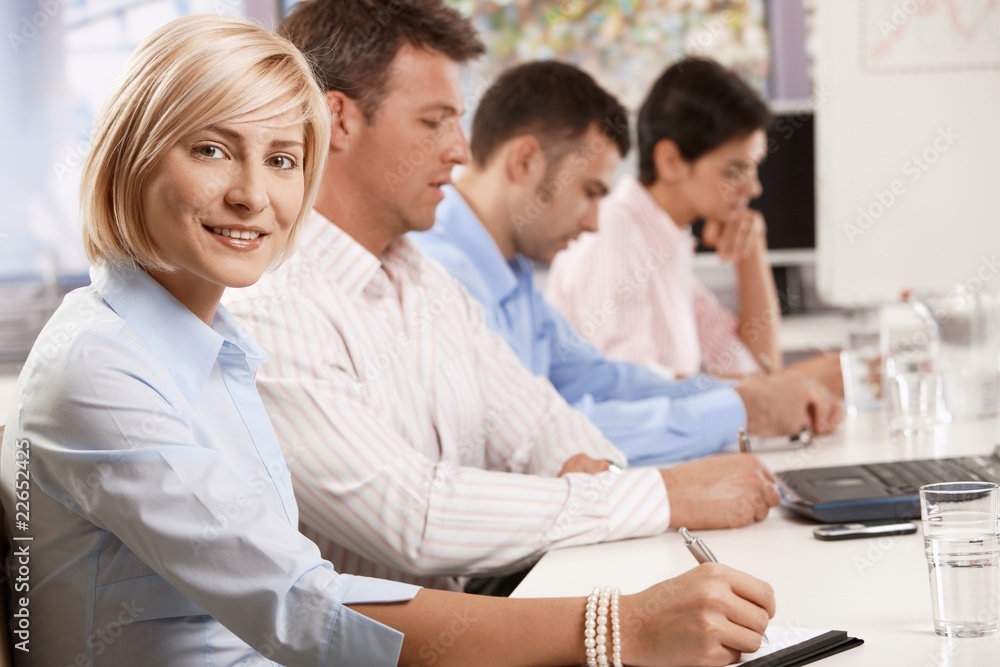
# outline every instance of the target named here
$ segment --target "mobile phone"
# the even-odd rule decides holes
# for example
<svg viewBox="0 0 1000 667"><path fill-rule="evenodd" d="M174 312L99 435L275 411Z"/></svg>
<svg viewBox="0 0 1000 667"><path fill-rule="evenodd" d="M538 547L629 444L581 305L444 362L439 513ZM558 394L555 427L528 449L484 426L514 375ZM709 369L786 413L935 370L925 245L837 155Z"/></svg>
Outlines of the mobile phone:
<svg viewBox="0 0 1000 667"><path fill-rule="evenodd" d="M851 523L826 525L815 528L813 534L817 539L826 541L852 539L870 537L912 534L916 532L917 528L916 524L906 521L894 519L888 520L879 520L855 522Z"/></svg>

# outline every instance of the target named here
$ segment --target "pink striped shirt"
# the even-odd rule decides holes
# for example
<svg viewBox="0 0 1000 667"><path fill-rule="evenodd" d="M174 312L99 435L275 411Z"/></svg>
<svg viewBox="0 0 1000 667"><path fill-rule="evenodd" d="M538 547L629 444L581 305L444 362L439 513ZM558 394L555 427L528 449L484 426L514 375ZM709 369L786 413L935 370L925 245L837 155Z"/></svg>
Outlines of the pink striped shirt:
<svg viewBox="0 0 1000 667"><path fill-rule="evenodd" d="M526 371L501 337L486 328L481 307L438 264L420 254L406 238L393 242L380 260L316 212L302 233L298 255L254 286L227 297L228 306L272 356L257 375L259 387L291 467L300 511L300 528L342 572L387 578L441 588L456 588L462 575L503 573L525 567L549 548L660 533L669 526L669 510L661 475L655 469L631 470L621 474L555 476L569 457L580 452L599 459L626 460L583 415L568 406L547 381Z"/></svg>
<svg viewBox="0 0 1000 667"><path fill-rule="evenodd" d="M704 368L714 375L737 375L757 368L738 334L738 318L695 278L693 266L695 240L688 229L680 229L635 177L624 176L600 206L599 232L585 235L556 257L548 275L546 296L587 340L611 357L661 365L680 375L694 375Z"/></svg>

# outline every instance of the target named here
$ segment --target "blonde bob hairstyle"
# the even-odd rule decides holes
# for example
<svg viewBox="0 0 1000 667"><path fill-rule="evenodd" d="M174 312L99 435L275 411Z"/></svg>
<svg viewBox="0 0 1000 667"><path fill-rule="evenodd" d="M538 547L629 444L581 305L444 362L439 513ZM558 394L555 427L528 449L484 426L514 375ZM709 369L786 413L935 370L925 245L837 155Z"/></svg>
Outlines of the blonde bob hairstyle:
<svg viewBox="0 0 1000 667"><path fill-rule="evenodd" d="M294 110L304 128L304 198L281 257L294 247L295 233L311 209L325 164L329 132L329 114L325 99L316 84L309 63L291 42L243 19L213 15L193 15L170 22L148 38L134 51L99 115L83 169L80 198L85 252L92 263L137 264L148 271L170 271L175 269L158 254L150 238L142 204L144 187L157 162L184 136L214 124L251 119L259 122ZM258 115L265 107L280 103L280 107L266 116Z"/></svg>

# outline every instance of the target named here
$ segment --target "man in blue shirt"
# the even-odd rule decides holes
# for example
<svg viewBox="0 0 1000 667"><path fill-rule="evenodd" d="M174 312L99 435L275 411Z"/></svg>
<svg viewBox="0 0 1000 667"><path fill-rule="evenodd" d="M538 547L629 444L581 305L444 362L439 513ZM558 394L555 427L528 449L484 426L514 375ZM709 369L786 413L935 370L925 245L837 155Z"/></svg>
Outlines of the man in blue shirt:
<svg viewBox="0 0 1000 667"><path fill-rule="evenodd" d="M425 253L441 262L485 308L487 323L507 340L527 368L548 378L566 400L588 416L636 464L683 460L708 455L735 441L739 427L763 436L788 435L807 427L820 434L831 431L840 419L840 404L821 386L797 372L751 377L737 384L700 375L678 382L650 368L608 359L576 333L562 315L546 302L534 284L531 260L548 263L580 233L596 230L598 201L609 192L613 176L630 147L625 109L585 73L566 63L546 61L525 64L506 71L482 98L474 119L471 141L472 161L438 207L433 230L411 236ZM595 326L614 313L615 303L608 303L604 312L593 314ZM643 267L637 267L633 280L642 280Z"/></svg>

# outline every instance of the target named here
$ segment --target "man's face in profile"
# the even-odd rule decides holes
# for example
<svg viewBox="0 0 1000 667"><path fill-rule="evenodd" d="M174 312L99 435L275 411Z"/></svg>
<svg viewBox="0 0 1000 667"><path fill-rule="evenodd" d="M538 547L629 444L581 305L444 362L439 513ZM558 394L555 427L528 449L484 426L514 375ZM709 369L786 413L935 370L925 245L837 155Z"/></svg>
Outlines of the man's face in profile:
<svg viewBox="0 0 1000 667"><path fill-rule="evenodd" d="M458 120L464 111L458 63L439 52L416 48L407 44L400 48L391 66L385 96L370 122L351 141L350 151L360 157L352 166L350 187L362 187L370 209L378 217L371 223L390 226L396 237L411 231L425 231L433 225L437 205L443 198L442 187L450 182L452 167L469 162L469 149Z"/></svg>
<svg viewBox="0 0 1000 667"><path fill-rule="evenodd" d="M617 145L606 137L598 126L594 125L579 139L574 141L571 151L545 170L545 175L533 185L534 195L525 202L519 218L525 222L515 225L515 242L518 253L538 262L551 263L557 254L568 247L569 243L585 232L597 232L599 202L610 191L615 172L623 161ZM533 221L527 214L533 204L540 213Z"/></svg>

